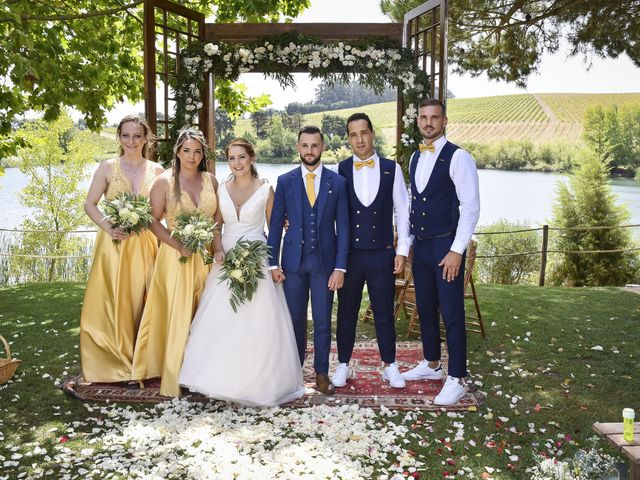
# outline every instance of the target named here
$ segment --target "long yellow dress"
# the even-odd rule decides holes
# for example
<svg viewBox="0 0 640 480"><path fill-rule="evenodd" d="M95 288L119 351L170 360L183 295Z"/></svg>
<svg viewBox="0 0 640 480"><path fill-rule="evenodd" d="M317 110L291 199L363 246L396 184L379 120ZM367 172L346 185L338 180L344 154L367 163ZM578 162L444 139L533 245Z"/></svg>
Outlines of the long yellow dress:
<svg viewBox="0 0 640 480"><path fill-rule="evenodd" d="M179 263L180 253L163 242L159 251L147 300L136 343L131 379L138 380L161 377L160 395L171 396L180 396L180 389L178 379L190 328L210 267L204 263L200 254L191 255L185 264ZM211 182L211 174L203 172L203 186L198 207L194 205L188 193L182 190L180 202L175 201L172 180L168 189L166 218L169 230L173 229L175 216L182 211L190 212L197 208L212 219L217 209L217 198Z"/></svg>
<svg viewBox="0 0 640 480"><path fill-rule="evenodd" d="M100 229L97 234L93 252L92 264L85 292L80 321L80 350L82 371L85 380L89 382L117 382L130 380L130 375L137 329L141 319L146 295L150 285L154 263L158 250L157 238L147 229L138 235L132 235L117 246L113 244L112 239L106 232ZM122 171L119 158L112 164L112 180L105 194L106 199L112 199L124 192L133 192L132 185ZM148 197L155 177L155 170L151 164L146 164L143 180L138 194Z"/></svg>

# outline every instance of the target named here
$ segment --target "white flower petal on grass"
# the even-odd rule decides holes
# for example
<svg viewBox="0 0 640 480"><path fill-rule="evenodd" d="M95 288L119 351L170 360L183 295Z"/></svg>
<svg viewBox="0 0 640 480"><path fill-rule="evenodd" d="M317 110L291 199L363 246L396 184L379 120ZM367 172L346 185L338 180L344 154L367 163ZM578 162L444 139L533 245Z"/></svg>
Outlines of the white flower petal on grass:
<svg viewBox="0 0 640 480"><path fill-rule="evenodd" d="M598 345L591 347L591 350L598 351L602 351L605 349L602 346Z"/></svg>
<svg viewBox="0 0 640 480"><path fill-rule="evenodd" d="M83 449L79 457L73 457L69 448L58 445L56 457L57 464L73 463L75 469L82 468L96 477L125 475L134 478L209 478L214 479L239 478L306 478L367 479L373 477L373 471L390 467L393 458L401 458L404 464L418 467L423 464L401 446L408 435L408 428L388 420L387 416L396 416L397 412L387 411L385 415L377 415L373 410L355 405L317 406L299 410L279 409L236 409L215 403L196 404L175 400L142 412L136 412L127 407L100 407L101 429L94 439L89 433L86 440L100 439L97 456L92 449Z"/></svg>

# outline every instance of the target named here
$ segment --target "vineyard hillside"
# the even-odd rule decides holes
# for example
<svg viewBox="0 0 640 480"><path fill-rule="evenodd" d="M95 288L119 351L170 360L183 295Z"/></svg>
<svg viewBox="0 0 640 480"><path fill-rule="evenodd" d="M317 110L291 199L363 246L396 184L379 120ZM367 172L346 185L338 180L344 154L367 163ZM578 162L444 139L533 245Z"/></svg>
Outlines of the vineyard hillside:
<svg viewBox="0 0 640 480"><path fill-rule="evenodd" d="M455 98L448 101L448 116L450 125L447 130L448 139L457 142L493 143L506 140L529 140L537 144L558 141L576 145L581 143L582 119L585 111L589 106L600 104L605 106L610 105L640 104L640 93L590 94L562 93L546 93L544 94L525 94L472 98ZM353 113L363 111L370 116L378 134L382 133L389 144L395 144L396 102L387 102L359 107L304 115L306 123L320 125L323 114L337 115L346 118ZM241 134L250 128L250 121L241 119L236 128L236 133Z"/></svg>

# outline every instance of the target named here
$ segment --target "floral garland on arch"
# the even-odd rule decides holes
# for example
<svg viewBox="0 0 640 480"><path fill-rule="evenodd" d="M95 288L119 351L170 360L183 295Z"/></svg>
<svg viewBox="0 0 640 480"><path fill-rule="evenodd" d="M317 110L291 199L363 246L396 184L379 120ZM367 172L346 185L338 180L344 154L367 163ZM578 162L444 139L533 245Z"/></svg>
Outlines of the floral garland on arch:
<svg viewBox="0 0 640 480"><path fill-rule="evenodd" d="M192 44L181 52L182 64L177 77L175 115L170 132L170 140L174 142L180 129L195 123L204 105L200 97L208 73L213 73L216 78L235 82L241 74L256 71L278 80L283 88L296 86L291 72L307 71L312 78L320 78L331 84L338 83L348 84L354 74L358 76L361 82L380 94L386 86L395 86L403 97L406 108L403 117L401 142L396 147L396 158L405 166L409 157L421 139L415 120L417 116L417 103L428 94L428 76L416 65L412 52L401 47L399 43L385 38L372 38L350 43L343 42L321 43L318 39L295 32L289 32L247 44L201 43ZM171 145L165 145L160 150L160 160L167 162L172 158Z"/></svg>

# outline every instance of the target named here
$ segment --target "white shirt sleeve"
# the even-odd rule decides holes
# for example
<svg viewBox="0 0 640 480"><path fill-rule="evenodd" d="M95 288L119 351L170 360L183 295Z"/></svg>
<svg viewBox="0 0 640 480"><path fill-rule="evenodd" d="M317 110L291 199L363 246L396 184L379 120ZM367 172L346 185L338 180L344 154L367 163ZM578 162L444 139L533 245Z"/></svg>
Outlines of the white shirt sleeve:
<svg viewBox="0 0 640 480"><path fill-rule="evenodd" d="M409 220L410 204L410 199L408 191L400 165L396 163L395 174L393 186L393 198L394 218L398 236L396 255L408 256L412 240L410 236Z"/></svg>
<svg viewBox="0 0 640 480"><path fill-rule="evenodd" d="M466 151L462 149L457 149L452 158L450 166L450 176L455 186L456 193L460 203L460 216L455 237L450 250L463 254L473 234L478 221L480 212L479 179L475 162L470 154Z"/></svg>

